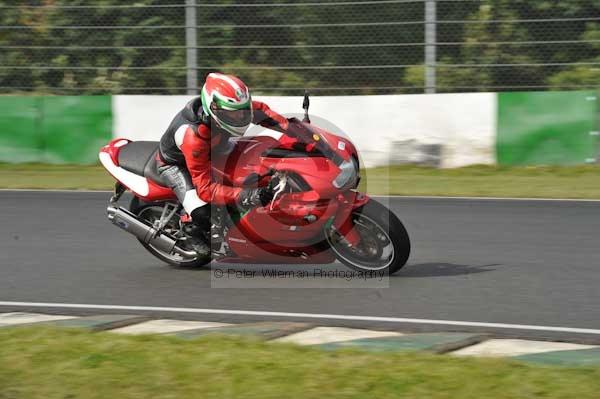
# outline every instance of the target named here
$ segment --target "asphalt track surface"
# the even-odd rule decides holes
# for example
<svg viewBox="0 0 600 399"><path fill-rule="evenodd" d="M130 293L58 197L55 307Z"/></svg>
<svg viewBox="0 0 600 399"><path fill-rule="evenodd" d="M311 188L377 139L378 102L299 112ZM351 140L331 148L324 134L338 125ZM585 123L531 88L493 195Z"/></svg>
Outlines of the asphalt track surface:
<svg viewBox="0 0 600 399"><path fill-rule="evenodd" d="M389 288L291 288L274 285L264 288L212 288L213 269L187 270L170 268L148 254L134 238L109 223L104 215L109 193L13 191L1 191L0 199L0 301L171 307L390 317L600 329L600 202L458 199L382 198L404 222L412 238L413 252L407 266L389 280ZM319 324L417 331L479 331L498 335L545 339L561 339L600 343L600 334L578 334L527 329L494 328L359 320L337 320L325 318L304 320ZM0 306L0 311L31 311L70 314L126 313L145 314L157 317L237 322L270 320L285 321L303 321L302 317L287 318L253 315L184 313L175 311L110 311L99 309L67 309L56 307ZM328 266L331 270L348 270L339 264Z"/></svg>

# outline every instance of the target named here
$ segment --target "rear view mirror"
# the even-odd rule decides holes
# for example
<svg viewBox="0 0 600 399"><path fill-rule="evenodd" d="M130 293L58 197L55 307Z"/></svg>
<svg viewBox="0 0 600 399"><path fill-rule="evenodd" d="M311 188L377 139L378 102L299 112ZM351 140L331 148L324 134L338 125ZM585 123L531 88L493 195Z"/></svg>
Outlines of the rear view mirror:
<svg viewBox="0 0 600 399"><path fill-rule="evenodd" d="M303 104L302 106L304 110L304 115L303 122L307 123L311 123L308 113L310 103L308 91L305 91L304 96Z"/></svg>

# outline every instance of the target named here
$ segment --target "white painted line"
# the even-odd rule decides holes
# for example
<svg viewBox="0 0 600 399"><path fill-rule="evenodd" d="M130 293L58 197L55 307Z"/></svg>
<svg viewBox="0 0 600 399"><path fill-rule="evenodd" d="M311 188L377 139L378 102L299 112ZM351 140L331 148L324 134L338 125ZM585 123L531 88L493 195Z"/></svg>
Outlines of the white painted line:
<svg viewBox="0 0 600 399"><path fill-rule="evenodd" d="M275 342L295 343L301 345L313 345L337 342L341 342L367 338L376 338L394 336L401 336L401 333L385 331L378 331L359 329L332 327L317 327L312 329L293 334L288 336L277 339Z"/></svg>
<svg viewBox="0 0 600 399"><path fill-rule="evenodd" d="M595 348L596 346L584 345L560 342L535 341L514 339L491 339L472 346L463 348L452 353L453 355L464 356L480 356L499 357L516 356L530 354L569 350L575 350Z"/></svg>
<svg viewBox="0 0 600 399"><path fill-rule="evenodd" d="M111 332L126 334L160 334L199 329L227 326L231 324L223 323L209 322L187 321L164 319L158 319L111 330L108 331Z"/></svg>
<svg viewBox="0 0 600 399"><path fill-rule="evenodd" d="M16 325L23 324L42 322L60 320L72 319L77 317L71 316L51 315L31 313L23 313L16 312L12 313L8 313L0 314L0 326Z"/></svg>
<svg viewBox="0 0 600 399"><path fill-rule="evenodd" d="M425 324L506 329L557 332L600 335L600 329L531 325L462 321L389 317L350 315L302 313L261 311L190 308L117 305L59 303L26 302L0 301L0 306L19 307L61 308L80 309L120 310L166 312L231 315L276 317L293 318L363 321L396 323Z"/></svg>
<svg viewBox="0 0 600 399"><path fill-rule="evenodd" d="M426 199L442 200L446 199L459 200L486 200L501 201L505 200L510 201L528 201L533 202L537 201L564 202L600 202L600 199L588 199L566 198L530 198L508 197L479 197L457 196L420 196L398 195L369 195L370 197L377 198ZM0 192L48 192L71 193L113 193L109 190L89 190L67 189L10 189L0 188Z"/></svg>

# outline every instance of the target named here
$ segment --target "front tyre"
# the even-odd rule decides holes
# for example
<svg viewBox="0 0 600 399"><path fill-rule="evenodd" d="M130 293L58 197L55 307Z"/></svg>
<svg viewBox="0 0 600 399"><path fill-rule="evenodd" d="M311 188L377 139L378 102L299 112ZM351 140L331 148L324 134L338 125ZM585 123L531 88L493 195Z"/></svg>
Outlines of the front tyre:
<svg viewBox="0 0 600 399"><path fill-rule="evenodd" d="M360 235L360 242L356 245L352 245L334 228L329 229L325 234L327 242L340 262L353 269L365 272L386 272L391 275L401 269L406 263L409 257L411 248L408 234L404 226L397 216L386 207L371 198L368 203L361 207L354 210L351 216L355 231Z"/></svg>
<svg viewBox="0 0 600 399"><path fill-rule="evenodd" d="M164 262L176 267L187 268L200 268L210 263L211 257L203 258L197 256L193 258L185 258L178 254L164 252L138 239L144 248L154 256ZM131 201L129 210L139 218L153 225L160 219L163 209L163 205L159 203L142 203L136 196ZM176 236L179 232L179 226L174 222L170 222L165 228L165 232L172 236Z"/></svg>

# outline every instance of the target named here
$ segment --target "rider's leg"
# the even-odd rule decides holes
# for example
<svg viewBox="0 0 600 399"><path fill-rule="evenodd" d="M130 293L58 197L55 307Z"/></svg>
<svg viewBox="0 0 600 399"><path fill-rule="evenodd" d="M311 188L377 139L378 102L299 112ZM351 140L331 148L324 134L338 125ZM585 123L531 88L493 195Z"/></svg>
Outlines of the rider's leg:
<svg viewBox="0 0 600 399"><path fill-rule="evenodd" d="M161 165L158 169L161 176L168 184L175 194L187 213L192 217L192 225L187 232L193 237L192 247L202 256L206 256L210 255L210 248L204 234L210 231L210 205L199 198L188 171L176 165Z"/></svg>

